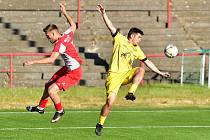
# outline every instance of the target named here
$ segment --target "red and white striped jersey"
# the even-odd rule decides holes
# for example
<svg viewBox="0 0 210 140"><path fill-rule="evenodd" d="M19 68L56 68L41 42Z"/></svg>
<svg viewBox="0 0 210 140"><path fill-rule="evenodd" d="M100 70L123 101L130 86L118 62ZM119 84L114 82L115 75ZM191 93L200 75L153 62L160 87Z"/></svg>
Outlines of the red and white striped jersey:
<svg viewBox="0 0 210 140"><path fill-rule="evenodd" d="M64 33L63 33L61 38L58 39L54 46L53 52L58 52L60 54L64 61L66 67L70 70L74 70L80 67L82 63L82 61L79 57L77 50L73 41L73 31L72 33L71 29L66 30Z"/></svg>

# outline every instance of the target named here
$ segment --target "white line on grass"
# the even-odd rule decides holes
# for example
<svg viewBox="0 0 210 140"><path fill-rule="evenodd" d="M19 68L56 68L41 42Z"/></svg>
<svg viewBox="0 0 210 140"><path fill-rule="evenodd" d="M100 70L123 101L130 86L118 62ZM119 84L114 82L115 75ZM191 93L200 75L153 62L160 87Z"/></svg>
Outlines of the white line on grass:
<svg viewBox="0 0 210 140"><path fill-rule="evenodd" d="M112 111L110 112L121 113L139 113L143 112L148 113L146 112L151 113L155 113L157 112L162 113L167 112L165 113L170 112L210 112L210 110L204 109L206 110L202 109L200 110L132 110L134 111L130 110L126 110ZM79 110L73 110L71 111L66 111L64 112L75 113L92 113L96 112L97 113L101 111L91 110L83 110L85 111ZM14 112L0 111L0 114L25 114L34 113L38 113L36 112L26 112L28 111L22 112L22 111L20 112L16 111ZM47 111L44 113L55 113L52 111Z"/></svg>
<svg viewBox="0 0 210 140"><path fill-rule="evenodd" d="M153 129L168 128L210 128L210 126L120 126L118 127L103 127L106 129ZM76 129L93 129L96 127L54 127L56 128L47 127L49 128L45 127L47 128L0 128L0 131L8 131L23 130L56 130L60 129L61 130Z"/></svg>

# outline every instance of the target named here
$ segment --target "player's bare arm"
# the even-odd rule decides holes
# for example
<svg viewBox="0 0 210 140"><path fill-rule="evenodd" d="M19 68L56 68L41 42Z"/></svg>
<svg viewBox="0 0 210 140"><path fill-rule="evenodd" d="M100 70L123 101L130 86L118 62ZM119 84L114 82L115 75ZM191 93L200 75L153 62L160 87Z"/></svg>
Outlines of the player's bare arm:
<svg viewBox="0 0 210 140"><path fill-rule="evenodd" d="M50 57L41 59L34 60L30 60L23 63L23 66L26 66L36 64L53 64L56 59L59 55L59 53L57 52L53 52Z"/></svg>
<svg viewBox="0 0 210 140"><path fill-rule="evenodd" d="M100 4L98 4L97 7L98 12L100 13L103 18L104 21L107 27L111 33L112 34L116 33L116 30L118 29L115 28L110 20L107 15L104 7Z"/></svg>
<svg viewBox="0 0 210 140"><path fill-rule="evenodd" d="M70 28L74 33L76 29L76 25L72 18L67 12L65 7L63 3L60 3L60 10L63 15L64 15L68 22L70 26Z"/></svg>
<svg viewBox="0 0 210 140"><path fill-rule="evenodd" d="M144 62L146 65L148 67L153 71L165 77L170 77L170 74L167 72L161 72L151 61L147 59L147 60L144 61Z"/></svg>

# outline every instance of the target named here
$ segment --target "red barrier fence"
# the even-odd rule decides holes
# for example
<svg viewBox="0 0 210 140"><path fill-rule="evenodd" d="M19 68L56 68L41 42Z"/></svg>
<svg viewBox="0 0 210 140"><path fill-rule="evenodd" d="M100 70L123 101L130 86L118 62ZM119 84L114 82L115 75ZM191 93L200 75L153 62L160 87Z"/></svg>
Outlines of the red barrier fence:
<svg viewBox="0 0 210 140"><path fill-rule="evenodd" d="M0 53L0 57L2 56L6 56L10 58L9 63L9 67L11 68L4 70L0 70L0 72L6 72L10 73L9 79L10 77L9 83L9 87L12 88L13 86L13 71L14 73L13 66L13 57L18 56L49 56L52 54L50 53ZM148 54L147 57L150 58L158 58L165 57L165 55L163 54ZM189 54L184 54L185 57L186 56L196 56L201 54L199 53L191 53ZM182 56L183 54L179 54L176 56Z"/></svg>
<svg viewBox="0 0 210 140"><path fill-rule="evenodd" d="M9 70L0 70L0 72L9 72L10 74L9 87L12 88L13 86L13 56L50 56L51 53L0 53L0 56L6 56L10 58L9 65L10 66Z"/></svg>

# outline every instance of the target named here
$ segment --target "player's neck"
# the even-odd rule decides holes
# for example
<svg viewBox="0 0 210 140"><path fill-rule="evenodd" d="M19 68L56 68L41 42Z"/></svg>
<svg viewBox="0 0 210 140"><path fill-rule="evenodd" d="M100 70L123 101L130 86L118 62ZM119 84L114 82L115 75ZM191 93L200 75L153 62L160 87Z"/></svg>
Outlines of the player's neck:
<svg viewBox="0 0 210 140"><path fill-rule="evenodd" d="M58 33L56 37L57 38L56 43L62 36L62 35Z"/></svg>
<svg viewBox="0 0 210 140"><path fill-rule="evenodd" d="M135 47L137 46L139 46L134 43L133 42L131 39L128 39L128 43Z"/></svg>

